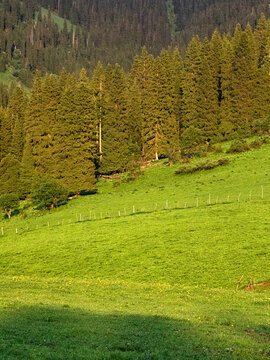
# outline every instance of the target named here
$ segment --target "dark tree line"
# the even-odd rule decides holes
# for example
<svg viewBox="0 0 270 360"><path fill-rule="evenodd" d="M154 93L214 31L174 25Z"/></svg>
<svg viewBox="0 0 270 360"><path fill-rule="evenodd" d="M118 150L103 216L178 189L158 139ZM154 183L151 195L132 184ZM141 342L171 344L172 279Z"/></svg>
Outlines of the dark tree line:
<svg viewBox="0 0 270 360"><path fill-rule="evenodd" d="M8 72L25 84L31 87L33 75L37 69L43 73L50 72L59 75L64 66L70 72L79 73L81 68L85 68L90 77L98 61L104 64L113 63L119 63L125 70L129 71L135 55L139 53L142 46L146 46L149 52L156 56L165 48L169 46L178 47L183 56L186 47L194 34L198 34L201 38L206 37L210 38L216 27L221 33L233 32L237 21L245 26L249 22L252 27L256 25L261 12L270 15L268 0L206 0L202 1L194 0L132 0L128 1L110 0L30 0L26 1L16 0L0 0L0 72ZM55 21L55 14L66 20L59 25ZM45 12L44 8L51 10Z"/></svg>
<svg viewBox="0 0 270 360"><path fill-rule="evenodd" d="M221 36L218 31L214 31L211 40L201 40L195 36L188 45L183 59L176 48L163 49L159 55L154 58L144 47L139 55L135 56L130 72L125 72L119 64L114 66L98 63L90 79L84 69L77 75L63 70L59 76L37 72L35 76L30 96L19 88L14 88L8 96L8 100L0 109L0 194L17 193L23 198L27 197L32 186L36 181L45 176L53 178L66 187L70 193L76 194L95 191L97 174L110 174L132 169L142 160L154 160L164 157L174 158L181 154L191 154L192 150L210 143L249 136L257 132L269 132L270 96L270 22L262 15L254 31L249 25L243 30L240 25L236 26L233 36L227 35Z"/></svg>

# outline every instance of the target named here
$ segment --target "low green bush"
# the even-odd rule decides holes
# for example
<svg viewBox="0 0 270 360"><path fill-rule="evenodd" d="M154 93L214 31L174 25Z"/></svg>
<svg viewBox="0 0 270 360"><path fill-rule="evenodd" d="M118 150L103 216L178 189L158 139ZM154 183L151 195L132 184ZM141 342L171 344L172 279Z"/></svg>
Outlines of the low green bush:
<svg viewBox="0 0 270 360"><path fill-rule="evenodd" d="M267 114L266 116L260 119L257 119L254 124L253 128L256 133L261 135L264 134L269 134L270 130L270 114Z"/></svg>
<svg viewBox="0 0 270 360"><path fill-rule="evenodd" d="M241 139L236 139L238 140L233 141L230 147L227 151L227 153L239 153L244 152L250 150L250 146L249 145L246 141Z"/></svg>
<svg viewBox="0 0 270 360"><path fill-rule="evenodd" d="M254 140L248 144L245 140L236 140L232 143L230 147L227 151L227 153L239 153L247 151L254 149L258 149L264 144L268 143L268 138L266 137L261 137L259 138Z"/></svg>
<svg viewBox="0 0 270 360"><path fill-rule="evenodd" d="M13 194L5 194L7 195L2 195L0 198L0 210L2 210L7 216L10 220L13 211L17 209L19 205L19 198L17 195Z"/></svg>
<svg viewBox="0 0 270 360"><path fill-rule="evenodd" d="M201 162L192 166L193 165L188 165L182 166L174 173L177 175L188 174L203 170L210 170L215 168L221 166L229 164L230 160L227 158L223 158L218 160L207 161Z"/></svg>
<svg viewBox="0 0 270 360"><path fill-rule="evenodd" d="M143 175L143 171L139 169L138 169L134 171L130 171L127 176L125 180L125 182L127 182L128 183L138 179L139 178Z"/></svg>
<svg viewBox="0 0 270 360"><path fill-rule="evenodd" d="M250 149L258 149L264 144L268 143L268 139L264 137L262 137L253 141L249 144Z"/></svg>
<svg viewBox="0 0 270 360"><path fill-rule="evenodd" d="M69 193L67 189L60 184L54 179L50 178L43 178L40 182L35 185L32 190L31 197L34 205L36 205L39 210L46 208L48 209L52 209L55 207L61 206L67 202Z"/></svg>
<svg viewBox="0 0 270 360"><path fill-rule="evenodd" d="M219 154L217 153L222 153L223 151L222 146L220 144L212 145L209 144L207 151L212 153Z"/></svg>

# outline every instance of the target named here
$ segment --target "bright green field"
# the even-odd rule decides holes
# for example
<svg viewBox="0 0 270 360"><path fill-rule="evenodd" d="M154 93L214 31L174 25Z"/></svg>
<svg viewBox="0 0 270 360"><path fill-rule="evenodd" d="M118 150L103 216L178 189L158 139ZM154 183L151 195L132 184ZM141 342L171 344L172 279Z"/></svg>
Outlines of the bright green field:
<svg viewBox="0 0 270 360"><path fill-rule="evenodd" d="M242 289L250 283L270 281L270 145L264 145L261 149L238 155L230 155L231 161L229 165L212 170L181 176L173 175L178 166L168 167L163 161L144 171L144 175L138 180L114 188L112 181L100 181L98 194L72 200L67 205L52 212L36 214L26 208L24 217L13 217L11 221L2 221L4 236L0 237L0 359L7 359L164 359L267 359L270 355L270 288L250 292ZM220 158L226 155L217 153L209 158ZM241 278L239 289L235 286Z"/></svg>

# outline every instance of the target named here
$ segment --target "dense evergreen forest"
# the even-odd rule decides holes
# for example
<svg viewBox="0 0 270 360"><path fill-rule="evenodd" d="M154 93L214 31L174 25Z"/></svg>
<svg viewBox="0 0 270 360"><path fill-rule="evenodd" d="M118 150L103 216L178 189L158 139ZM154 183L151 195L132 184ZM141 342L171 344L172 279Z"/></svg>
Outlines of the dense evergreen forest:
<svg viewBox="0 0 270 360"><path fill-rule="evenodd" d="M152 55L157 56L163 48L170 46L178 47L182 56L193 35L210 38L216 27L221 33L232 32L238 22L244 26L249 22L253 28L262 11L267 17L270 13L269 0L206 0L202 1L194 0L132 0L128 1L110 0L30 0L26 1L16 0L0 0L0 72L8 72L25 84L31 86L34 72L38 69L44 74L48 72L59 75L63 67L69 71L79 73L81 68L85 68L90 77L98 61L105 65L119 63L125 70L129 71L134 57L144 45ZM54 15L60 15L59 21Z"/></svg>
<svg viewBox="0 0 270 360"><path fill-rule="evenodd" d="M183 57L176 48L163 49L158 56L151 55L145 47L133 60L131 69L128 73L119 65L103 65L99 62L90 78L85 69L81 70L80 75L62 70L60 75L35 73L31 95L19 88L15 88L5 95L3 90L3 104L0 110L0 193L18 193L22 199L27 197L33 183L45 175L56 179L68 189L70 193L76 194L95 190L97 174L110 174L136 169L140 162L166 157L173 160L180 155L187 157L202 147L209 147L216 142L269 131L270 97L270 22L262 15L254 31L249 24L244 30L237 24L233 35L222 35L216 30L210 40L200 40L197 36L192 38Z"/></svg>

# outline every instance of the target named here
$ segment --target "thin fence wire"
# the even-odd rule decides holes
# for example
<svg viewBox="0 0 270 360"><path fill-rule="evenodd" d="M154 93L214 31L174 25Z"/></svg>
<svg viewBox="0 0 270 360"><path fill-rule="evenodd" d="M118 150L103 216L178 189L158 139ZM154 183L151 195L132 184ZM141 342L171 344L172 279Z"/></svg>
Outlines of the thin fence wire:
<svg viewBox="0 0 270 360"><path fill-rule="evenodd" d="M142 214L150 214L165 211L207 208L206 207L224 204L243 203L268 199L263 185L260 189L257 193L250 191L247 193L229 194L220 196L209 193L207 197L203 198L196 197L189 200L172 200L168 199L162 202L157 202L142 204L135 204L131 206L126 206L116 209L109 209L101 211L96 209L91 209L87 212L83 212L78 213L72 218L66 219L62 219L55 221L51 219L43 223L40 222L40 217L30 219L25 221L24 225L20 224L0 224L0 237L16 234L18 235L46 228L52 228L88 222L99 221L109 219L115 219ZM36 221L36 225L32 223Z"/></svg>

